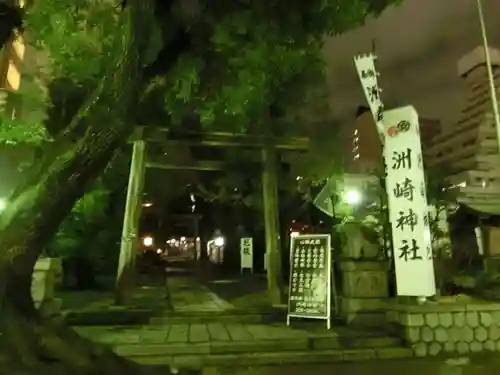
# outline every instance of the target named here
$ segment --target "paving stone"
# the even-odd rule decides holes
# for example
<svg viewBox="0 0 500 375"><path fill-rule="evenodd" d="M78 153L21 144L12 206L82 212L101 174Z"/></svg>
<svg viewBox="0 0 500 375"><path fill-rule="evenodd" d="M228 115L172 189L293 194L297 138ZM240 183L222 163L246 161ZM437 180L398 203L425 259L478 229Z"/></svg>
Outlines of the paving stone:
<svg viewBox="0 0 500 375"><path fill-rule="evenodd" d="M449 342L444 343L443 350L444 348L444 352L449 353L455 352L456 348L456 346L454 342L447 341Z"/></svg>
<svg viewBox="0 0 500 375"><path fill-rule="evenodd" d="M500 327L496 324L492 324L488 329L489 337L491 340L496 341L499 339L500 339Z"/></svg>
<svg viewBox="0 0 500 375"><path fill-rule="evenodd" d="M473 341L474 339L474 333L473 328L472 328L468 326L464 326L461 330L461 335L462 341L469 343Z"/></svg>
<svg viewBox="0 0 500 375"><path fill-rule="evenodd" d="M470 350L470 351L474 353L478 353L482 351L483 347L483 345L481 343L477 342L473 342L469 344Z"/></svg>
<svg viewBox="0 0 500 375"><path fill-rule="evenodd" d="M448 329L441 327L437 327L439 328L435 329L435 335L436 341L440 343L444 343L448 341L449 337L448 336Z"/></svg>
<svg viewBox="0 0 500 375"><path fill-rule="evenodd" d="M140 342L145 344L164 343L166 342L170 328L166 326L159 329L144 329L140 331ZM124 343L121 339L119 343Z"/></svg>
<svg viewBox="0 0 500 375"><path fill-rule="evenodd" d="M248 341L253 340L253 338L244 325L232 324L227 324L226 327L232 340L239 341Z"/></svg>
<svg viewBox="0 0 500 375"><path fill-rule="evenodd" d="M119 345L114 347L113 350L119 355L124 357L139 356L164 356L169 355L169 345L164 345L148 344L146 345Z"/></svg>
<svg viewBox="0 0 500 375"><path fill-rule="evenodd" d="M419 341L420 341L420 329L422 328L416 327L405 327L405 338L411 343L415 343Z"/></svg>
<svg viewBox="0 0 500 375"><path fill-rule="evenodd" d="M488 327L492 324L493 320L490 312L480 312L479 314L481 325L485 327Z"/></svg>
<svg viewBox="0 0 500 375"><path fill-rule="evenodd" d="M189 327L189 342L208 342L210 339L209 333L206 324L191 324Z"/></svg>
<svg viewBox="0 0 500 375"><path fill-rule="evenodd" d="M452 326L453 322L453 317L452 313L440 313L439 316L439 324L444 327L447 328Z"/></svg>
<svg viewBox="0 0 500 375"><path fill-rule="evenodd" d="M414 350L415 354L415 356L420 357L426 357L428 354L428 345L425 343L421 342L416 344L415 344L412 346Z"/></svg>
<svg viewBox="0 0 500 375"><path fill-rule="evenodd" d="M226 328L224 324L220 323L208 323L207 327L211 340L216 341L227 341L231 339L229 333Z"/></svg>
<svg viewBox="0 0 500 375"><path fill-rule="evenodd" d="M439 322L439 318L437 313L429 313L425 315L425 321L427 325L431 328L438 326Z"/></svg>
<svg viewBox="0 0 500 375"><path fill-rule="evenodd" d="M469 353L469 347L468 343L462 341L456 344L456 349L459 354L464 354Z"/></svg>
<svg viewBox="0 0 500 375"><path fill-rule="evenodd" d="M167 342L172 343L183 343L183 342L187 343L189 338L189 325L187 324L180 324L176 325L171 325L170 330L167 338Z"/></svg>
<svg viewBox="0 0 500 375"><path fill-rule="evenodd" d="M442 345L440 343L434 342L430 344L428 349L429 355L434 356L436 356L441 353L442 349Z"/></svg>
<svg viewBox="0 0 500 375"><path fill-rule="evenodd" d="M485 342L484 341L483 346L484 350L491 352L495 351L496 349L495 342L493 340L489 340Z"/></svg>
<svg viewBox="0 0 500 375"><path fill-rule="evenodd" d="M428 343L433 341L434 339L434 335L433 330L429 327L426 326L422 328L421 333L421 338L423 341Z"/></svg>
<svg viewBox="0 0 500 375"><path fill-rule="evenodd" d="M486 328L480 326L480 327L475 328L475 335L474 333L475 339L479 342L484 342L487 340L488 336L488 332Z"/></svg>
<svg viewBox="0 0 500 375"><path fill-rule="evenodd" d="M448 334L450 341L455 343L460 341L462 335L461 328L457 327L458 326L454 326L449 329Z"/></svg>
<svg viewBox="0 0 500 375"><path fill-rule="evenodd" d="M496 325L500 325L500 311L495 311L491 313L493 323L498 324Z"/></svg>
<svg viewBox="0 0 500 375"><path fill-rule="evenodd" d="M474 311L475 312L466 312L466 323L471 327L477 327L479 324L479 320L478 313Z"/></svg>
<svg viewBox="0 0 500 375"><path fill-rule="evenodd" d="M402 324L406 326L414 327L418 327L424 325L424 316L421 314L405 314L403 315L402 316Z"/></svg>
<svg viewBox="0 0 500 375"><path fill-rule="evenodd" d="M465 313L463 312L457 312L453 314L454 325L460 328L464 326L465 324Z"/></svg>
<svg viewBox="0 0 500 375"><path fill-rule="evenodd" d="M264 325L246 325L247 330L255 340L285 338L291 336L293 330L289 328L285 328L285 331L289 331L285 333L281 327L272 327Z"/></svg>

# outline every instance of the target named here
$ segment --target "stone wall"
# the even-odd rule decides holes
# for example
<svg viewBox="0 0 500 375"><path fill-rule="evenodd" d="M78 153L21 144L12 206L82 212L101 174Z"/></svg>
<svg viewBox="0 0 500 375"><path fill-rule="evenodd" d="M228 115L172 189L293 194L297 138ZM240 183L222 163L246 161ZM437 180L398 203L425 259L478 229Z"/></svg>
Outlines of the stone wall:
<svg viewBox="0 0 500 375"><path fill-rule="evenodd" d="M483 302L451 303L439 303L427 302L421 305L396 304L387 311L387 320L419 357L434 356L442 353L459 354L500 351L500 304Z"/></svg>
<svg viewBox="0 0 500 375"><path fill-rule="evenodd" d="M387 275L388 266L387 262L373 261L364 261L343 260L339 263L342 275L342 286L340 292L340 313L341 317L347 324L365 326L378 326L385 324L388 294L388 286Z"/></svg>

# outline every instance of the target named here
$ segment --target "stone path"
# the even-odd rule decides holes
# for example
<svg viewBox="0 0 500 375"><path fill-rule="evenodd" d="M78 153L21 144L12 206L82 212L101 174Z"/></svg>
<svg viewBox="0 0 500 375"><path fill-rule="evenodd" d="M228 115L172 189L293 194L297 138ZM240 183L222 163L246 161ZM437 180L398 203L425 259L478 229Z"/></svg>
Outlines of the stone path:
<svg viewBox="0 0 500 375"><path fill-rule="evenodd" d="M170 302L175 312L222 312L230 310L234 310L234 306L219 297L193 277L189 277L176 276L167 279L168 288L170 297Z"/></svg>
<svg viewBox="0 0 500 375"><path fill-rule="evenodd" d="M327 332L324 327L310 328L291 328L283 324L227 324L223 322L202 324L180 324L130 327L76 327L77 332L90 339L105 344L111 345L118 354L144 364L165 364L181 367L197 367L216 364L234 365L329 362L372 359L409 357L413 355L413 350L402 347L399 339L372 332L360 331L339 327Z"/></svg>

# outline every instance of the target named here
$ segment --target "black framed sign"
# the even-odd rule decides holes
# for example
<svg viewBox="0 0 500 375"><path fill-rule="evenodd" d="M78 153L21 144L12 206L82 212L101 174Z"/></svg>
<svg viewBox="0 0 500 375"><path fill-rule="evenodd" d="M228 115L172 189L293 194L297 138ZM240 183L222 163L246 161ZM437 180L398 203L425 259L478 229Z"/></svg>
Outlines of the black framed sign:
<svg viewBox="0 0 500 375"><path fill-rule="evenodd" d="M323 319L327 320L327 325L330 329L331 305L331 236L328 234L312 234L310 235L298 235L291 238L290 261L290 276L288 305L287 324L290 325L290 318L298 318Z"/></svg>

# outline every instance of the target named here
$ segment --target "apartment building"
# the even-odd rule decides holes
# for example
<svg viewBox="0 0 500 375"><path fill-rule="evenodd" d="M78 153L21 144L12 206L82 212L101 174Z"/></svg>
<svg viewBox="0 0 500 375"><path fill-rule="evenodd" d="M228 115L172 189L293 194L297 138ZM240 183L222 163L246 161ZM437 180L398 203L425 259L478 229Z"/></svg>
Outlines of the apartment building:
<svg viewBox="0 0 500 375"><path fill-rule="evenodd" d="M427 165L442 168L451 184L460 188L460 194L459 201L479 211L484 212L500 209L500 156L497 137L497 131L493 114L484 48L480 46L465 55L457 64L458 74L463 80L466 87L463 104L457 121L443 127L438 135L434 137L430 146L426 150L425 156ZM496 89L500 96L500 50L489 48Z"/></svg>
<svg viewBox="0 0 500 375"><path fill-rule="evenodd" d="M345 151L345 167L347 172L355 174L359 173L364 174L369 174L381 168L381 163L383 151L378 132L372 115L370 111L367 107L359 107L356 113L356 117L352 125L349 126L345 133L346 142L344 143ZM431 119L422 118L420 121L420 131L422 139L422 146L424 150L428 147L432 138L439 133L440 125L440 121Z"/></svg>

